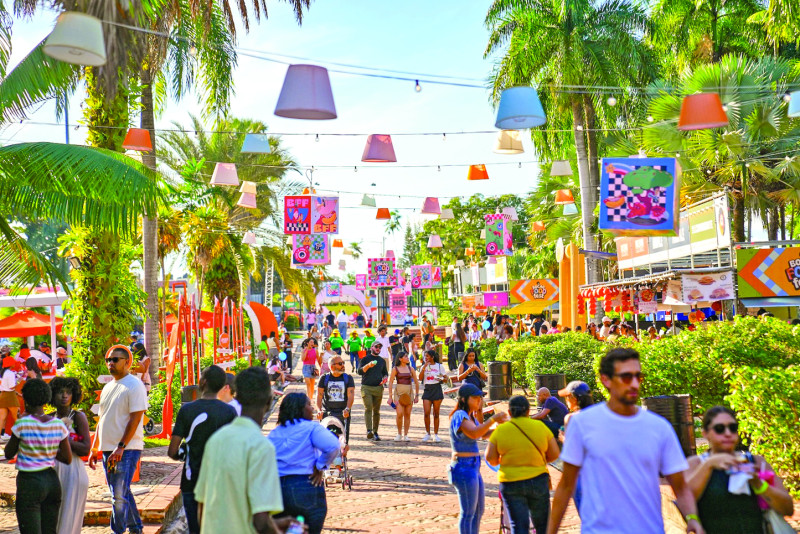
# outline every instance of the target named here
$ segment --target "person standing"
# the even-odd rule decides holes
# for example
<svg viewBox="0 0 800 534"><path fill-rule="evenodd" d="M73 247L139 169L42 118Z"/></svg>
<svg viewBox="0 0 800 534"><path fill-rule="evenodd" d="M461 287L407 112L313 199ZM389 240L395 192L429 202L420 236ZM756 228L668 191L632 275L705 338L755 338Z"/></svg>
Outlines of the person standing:
<svg viewBox="0 0 800 534"><path fill-rule="evenodd" d="M336 324L336 318L333 313L330 309L325 317L325 322L332 328L336 327L335 322Z"/></svg>
<svg viewBox="0 0 800 534"><path fill-rule="evenodd" d="M331 358L337 355L332 348L332 339L326 339L323 343L323 348L318 358L318 362L320 365L319 376L324 375L330 371L329 362Z"/></svg>
<svg viewBox="0 0 800 534"><path fill-rule="evenodd" d="M234 408L217 398L218 393L226 384L226 375L223 369L215 365L212 365L202 371L199 382L201 397L196 401L183 404L178 412L167 455L174 460L183 460L184 464L180 486L183 500L183 505L190 534L200 534L200 528L194 491L196 483L201 471L203 455L207 441L215 432L235 419L237 414Z"/></svg>
<svg viewBox="0 0 800 534"><path fill-rule="evenodd" d="M316 325L317 317L317 316L314 309L309 310L309 311L306 316L306 320L307 330L311 331L312 327Z"/></svg>
<svg viewBox="0 0 800 534"><path fill-rule="evenodd" d="M56 534L62 497L60 483L54 467L57 460L65 464L72 463L72 454L68 439L69 431L60 419L44 413L44 406L51 402L51 391L47 383L40 379L29 379L22 388L22 392L27 414L16 421L12 429L12 435L4 450L5 458L9 460L17 456L15 467L17 471L16 484L16 501L15 512L21 534Z"/></svg>
<svg viewBox="0 0 800 534"><path fill-rule="evenodd" d="M326 321L327 322L324 322L320 331L320 333L323 339L325 339L330 338L332 334L334 331L332 326Z"/></svg>
<svg viewBox="0 0 800 534"><path fill-rule="evenodd" d="M302 360L303 364L302 373L307 390L307 394L309 398L313 398L315 379L319 374L316 366L318 361L317 342L314 338L308 338L301 343L302 355Z"/></svg>
<svg viewBox="0 0 800 534"><path fill-rule="evenodd" d="M470 347L464 354L463 358L458 368L458 375L457 380L467 383L471 383L481 390L485 387L485 380L489 377L482 368L478 358L476 349Z"/></svg>
<svg viewBox="0 0 800 534"><path fill-rule="evenodd" d="M361 395L365 412L364 416L367 433L367 439L377 441L381 440L378 433L380 418L380 409L383 393L383 382L389 377L385 361L381 356L382 344L376 340L371 346L365 357L361 359L357 373L362 376L361 387Z"/></svg>
<svg viewBox="0 0 800 534"><path fill-rule="evenodd" d="M376 338L372 333L370 329L366 329L364 333L364 337L362 339L362 350L369 351Z"/></svg>
<svg viewBox="0 0 800 534"><path fill-rule="evenodd" d="M17 366L16 360L10 356L5 356L2 361L2 366L0 369L0 441L6 441L10 439L10 435L5 434L6 424L8 418L10 418L12 424L16 420L18 411L20 406L18 398L19 394L16 390L16 374L14 370Z"/></svg>
<svg viewBox="0 0 800 534"><path fill-rule="evenodd" d="M89 460L89 467L95 469L96 457L94 450L101 451L107 482L113 498L111 529L115 534L123 534L128 530L133 533L142 533L143 526L134 497L130 489L131 481L144 447L142 417L148 405L144 383L129 373L133 358L129 348L123 345L114 345L107 352L105 358L107 369L114 379L103 387L99 401L100 407L98 427Z"/></svg>
<svg viewBox="0 0 800 534"><path fill-rule="evenodd" d="M552 512L548 525L548 534L556 534L580 474L582 493L580 511L583 533L611 533L664 534L659 482L661 476L665 477L673 489L677 504L687 523L687 532L705 534L698 518L696 504L691 489L685 482L683 473L689 468L675 433L666 419L638 407L639 391L643 377L638 353L630 349L618 348L610 351L602 358L599 368L601 381L609 394L609 401L573 415L568 425L562 454L563 472L553 499Z"/></svg>
<svg viewBox="0 0 800 534"><path fill-rule="evenodd" d="M460 323L455 323L451 339L451 344L448 353L448 366L450 370L454 370L458 364L460 354L464 352L467 339L467 335L464 331Z"/></svg>
<svg viewBox="0 0 800 534"><path fill-rule="evenodd" d="M293 368L293 360L292 356L293 346L293 342L289 333L285 332L283 335L282 340L281 347L286 357L285 362L285 367L291 375Z"/></svg>
<svg viewBox="0 0 800 534"><path fill-rule="evenodd" d="M541 387L537 392L537 402L541 405L541 409L535 414L531 416L531 419L542 421L548 429L550 429L554 437L558 437L560 429L564 426L565 418L569 411L566 405L556 398L552 396L550 390L545 387Z"/></svg>
<svg viewBox="0 0 800 534"><path fill-rule="evenodd" d="M390 351L391 342L387 336L387 325L381 325L378 329L378 336L375 340L375 344L380 344L381 346L380 356L384 359L386 366L386 370L391 369L392 363L392 359Z"/></svg>
<svg viewBox="0 0 800 534"><path fill-rule="evenodd" d="M389 377L388 386L389 399L388 404L395 403L396 417L396 422L398 433L394 441L410 441L408 434L412 408L419 400L419 383L416 374L410 364L409 355L404 352L399 352ZM412 382L414 386L414 394L412 402ZM396 380L396 387L392 388Z"/></svg>
<svg viewBox="0 0 800 534"><path fill-rule="evenodd" d="M236 392L235 387L235 375L227 372L225 376L226 380L225 384L218 392L216 398L229 405L234 408L237 416L241 415L241 405L235 397Z"/></svg>
<svg viewBox="0 0 800 534"><path fill-rule="evenodd" d="M356 372L359 360L358 354L362 349L362 340L358 336L357 330L352 330L350 337L346 341L346 348L350 358L351 368L351 372Z"/></svg>
<svg viewBox="0 0 800 534"><path fill-rule="evenodd" d="M361 329L365 327L365 319L362 312L358 310L358 313L356 317L356 324L359 329Z"/></svg>
<svg viewBox="0 0 800 534"><path fill-rule="evenodd" d="M602 319L602 326L598 334L600 341L604 340L609 336L611 327L612 325L612 321L610 317L604 316Z"/></svg>
<svg viewBox="0 0 800 534"><path fill-rule="evenodd" d="M444 368L438 361L438 354L434 351L427 351L424 356L424 362L419 372L419 379L423 385L423 393L422 397L424 412L424 421L426 433L421 441L428 441L432 439L435 443L443 441L438 436L440 417L440 407L444 397L441 383L445 380L446 372ZM433 412L433 436L431 439L431 412Z"/></svg>

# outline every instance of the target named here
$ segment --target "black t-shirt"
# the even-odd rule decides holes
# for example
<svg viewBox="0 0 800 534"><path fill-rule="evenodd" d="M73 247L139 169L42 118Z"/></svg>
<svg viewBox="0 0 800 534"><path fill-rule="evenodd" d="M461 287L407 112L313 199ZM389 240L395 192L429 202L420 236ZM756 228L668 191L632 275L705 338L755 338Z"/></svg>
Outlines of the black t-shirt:
<svg viewBox="0 0 800 534"><path fill-rule="evenodd" d="M206 443L213 433L230 422L237 417L235 409L226 403L216 399L201 399L181 405L173 431L174 435L183 437L186 442L186 457L180 487L182 492L193 492L200 473L202 459Z"/></svg>
<svg viewBox="0 0 800 534"><path fill-rule="evenodd" d="M335 322L335 316L331 313L326 316L326 321L333 329Z"/></svg>
<svg viewBox="0 0 800 534"><path fill-rule="evenodd" d="M345 373L336 378L332 373L327 373L320 378L317 387L324 389L323 402L323 409L326 411L340 411L347 407L347 400L348 388L355 388L355 383L353 377Z"/></svg>
<svg viewBox="0 0 800 534"><path fill-rule="evenodd" d="M390 350L394 358L397 354L404 349L400 343L400 337L396 335L391 335L388 337L390 345Z"/></svg>
<svg viewBox="0 0 800 534"><path fill-rule="evenodd" d="M410 345L413 341L415 337L415 335L410 334L402 337L401 340L402 346L405 348L402 350L409 351L410 349Z"/></svg>

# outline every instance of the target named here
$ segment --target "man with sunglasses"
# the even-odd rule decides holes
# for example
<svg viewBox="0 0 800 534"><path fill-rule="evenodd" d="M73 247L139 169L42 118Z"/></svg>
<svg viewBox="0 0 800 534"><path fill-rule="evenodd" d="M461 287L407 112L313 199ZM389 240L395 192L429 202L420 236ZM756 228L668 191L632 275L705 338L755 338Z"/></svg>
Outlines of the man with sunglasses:
<svg viewBox="0 0 800 534"><path fill-rule="evenodd" d="M640 386L643 379L638 353L632 349L618 348L608 352L600 361L600 379L610 396L608 401L583 410L570 419L561 456L563 463L562 476L553 498L552 511L548 525L548 534L556 534L580 474L582 493L580 506L581 532L595 534L664 534L664 526L661 509L660 476L665 477L674 491L677 504L687 523L687 532L703 534L694 497L683 476L688 466L675 433L666 419L637 406Z"/></svg>
<svg viewBox="0 0 800 534"><path fill-rule="evenodd" d="M389 377L386 362L381 356L383 344L376 339L370 347L365 357L361 359L357 373L362 376L361 387L361 395L365 411L364 419L367 430L367 439L377 441L381 440L378 434L378 430L380 419L380 410L383 394L383 383Z"/></svg>
<svg viewBox="0 0 800 534"><path fill-rule="evenodd" d="M318 382L317 407L319 419L330 415L342 420L347 431L346 440L349 440L349 429L350 425L345 423L345 419L349 418L354 400L355 383L353 377L345 372L345 366L343 358L337 355L329 359L330 372L322 376Z"/></svg>

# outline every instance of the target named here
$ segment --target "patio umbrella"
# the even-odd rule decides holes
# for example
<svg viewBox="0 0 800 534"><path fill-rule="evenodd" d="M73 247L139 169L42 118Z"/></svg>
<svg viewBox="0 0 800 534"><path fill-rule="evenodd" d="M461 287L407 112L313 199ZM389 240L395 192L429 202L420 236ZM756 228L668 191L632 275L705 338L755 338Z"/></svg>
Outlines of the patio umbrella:
<svg viewBox="0 0 800 534"><path fill-rule="evenodd" d="M4 319L0 320L0 337L22 337L46 335L51 332L50 316L36 313L31 310L22 310ZM60 318L56 318L56 332L60 332L64 321Z"/></svg>

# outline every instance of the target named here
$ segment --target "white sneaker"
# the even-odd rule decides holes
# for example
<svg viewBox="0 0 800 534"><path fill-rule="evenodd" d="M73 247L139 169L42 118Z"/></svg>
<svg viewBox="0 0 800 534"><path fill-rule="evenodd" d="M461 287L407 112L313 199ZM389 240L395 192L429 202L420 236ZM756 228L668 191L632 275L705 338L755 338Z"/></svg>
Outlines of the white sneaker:
<svg viewBox="0 0 800 534"><path fill-rule="evenodd" d="M394 439L394 441L403 441L403 436L400 434L398 434Z"/></svg>
<svg viewBox="0 0 800 534"><path fill-rule="evenodd" d="M406 435L403 437L403 441L407 441L406 442L410 441L410 437L409 439L408 435Z"/></svg>
<svg viewBox="0 0 800 534"><path fill-rule="evenodd" d="M422 439L423 442L426 442L431 440L431 438L430 434L425 434L423 438Z"/></svg>
<svg viewBox="0 0 800 534"><path fill-rule="evenodd" d="M439 443L437 442L442 442L442 439L436 434L434 434L433 439L433 441Z"/></svg>

